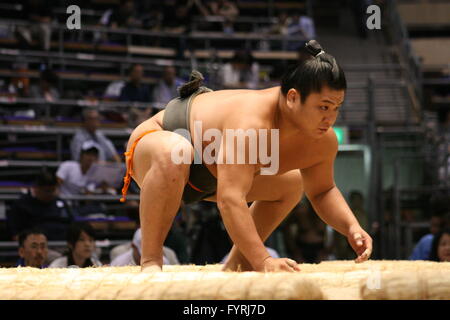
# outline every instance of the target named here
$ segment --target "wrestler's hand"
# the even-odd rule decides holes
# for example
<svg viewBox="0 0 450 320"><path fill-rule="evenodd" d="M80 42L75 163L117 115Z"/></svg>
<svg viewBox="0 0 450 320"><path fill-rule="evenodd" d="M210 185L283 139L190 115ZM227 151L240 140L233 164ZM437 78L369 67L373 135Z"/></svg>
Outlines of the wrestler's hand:
<svg viewBox="0 0 450 320"><path fill-rule="evenodd" d="M348 241L351 246L358 256L355 260L356 263L360 263L365 261L369 259L371 255L372 251L372 238L358 225L356 225L351 227L347 236Z"/></svg>
<svg viewBox="0 0 450 320"><path fill-rule="evenodd" d="M255 271L266 272L293 272L300 271L300 268L296 261L286 258L275 258L269 257L265 259Z"/></svg>

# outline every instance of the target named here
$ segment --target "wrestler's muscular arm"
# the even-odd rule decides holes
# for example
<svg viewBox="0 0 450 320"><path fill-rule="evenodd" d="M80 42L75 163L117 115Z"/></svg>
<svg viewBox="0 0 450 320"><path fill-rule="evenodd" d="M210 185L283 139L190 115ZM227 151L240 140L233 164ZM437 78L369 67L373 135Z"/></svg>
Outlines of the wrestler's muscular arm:
<svg viewBox="0 0 450 320"><path fill-rule="evenodd" d="M226 163L226 155L230 150L230 146L227 150L227 137L224 135L221 142L221 151L219 154L223 164L217 163L217 203L225 226L229 235L233 242L253 267L255 271L300 271L295 262L289 259L275 259L271 258L262 241L258 234L256 227L247 204L246 197L252 186L254 174L257 168L255 164L249 164L248 157L248 142L245 149L246 157L245 164L238 164L235 156L232 163ZM236 139L233 145L234 155L238 154Z"/></svg>
<svg viewBox="0 0 450 320"><path fill-rule="evenodd" d="M327 139L323 146L324 153L323 160L319 163L309 168L301 170L304 186L305 193L312 204L317 213L323 221L348 238L350 244L358 256L355 262L362 262L369 258L372 251L372 238L362 229L338 188L335 185L333 174L333 167L338 148L338 144L334 135L332 139Z"/></svg>

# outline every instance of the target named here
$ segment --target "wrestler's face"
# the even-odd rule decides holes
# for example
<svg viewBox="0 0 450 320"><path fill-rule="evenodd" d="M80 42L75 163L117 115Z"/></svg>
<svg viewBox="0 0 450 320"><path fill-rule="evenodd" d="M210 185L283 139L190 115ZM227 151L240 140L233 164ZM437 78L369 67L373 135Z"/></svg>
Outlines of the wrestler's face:
<svg viewBox="0 0 450 320"><path fill-rule="evenodd" d="M287 103L292 114L291 118L295 126L304 134L311 138L316 139L323 137L334 124L338 116L340 107L344 100L345 90L335 90L327 87L323 87L321 92L317 93L317 92L310 93L304 102L302 104L298 91L294 89L290 89L287 94Z"/></svg>

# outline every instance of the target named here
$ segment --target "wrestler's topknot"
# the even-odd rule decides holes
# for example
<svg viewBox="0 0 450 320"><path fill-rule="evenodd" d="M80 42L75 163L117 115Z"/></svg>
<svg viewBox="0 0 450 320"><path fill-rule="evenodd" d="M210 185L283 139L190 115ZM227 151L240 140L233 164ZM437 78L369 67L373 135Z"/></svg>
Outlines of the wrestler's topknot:
<svg viewBox="0 0 450 320"><path fill-rule="evenodd" d="M193 70L190 75L190 80L178 88L180 98L183 99L188 97L198 90L203 83L204 79L203 75L198 71L197 70Z"/></svg>

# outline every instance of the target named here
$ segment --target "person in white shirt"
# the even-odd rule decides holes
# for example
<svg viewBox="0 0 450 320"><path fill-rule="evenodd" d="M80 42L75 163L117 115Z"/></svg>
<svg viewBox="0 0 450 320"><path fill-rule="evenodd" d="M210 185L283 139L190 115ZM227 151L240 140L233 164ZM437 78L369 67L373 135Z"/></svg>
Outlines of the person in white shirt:
<svg viewBox="0 0 450 320"><path fill-rule="evenodd" d="M252 55L249 51L236 51L231 61L223 65L223 66L219 73L221 81L222 87L225 89L232 89L241 88L254 89L258 89L259 85L259 65L254 59Z"/></svg>
<svg viewBox="0 0 450 320"><path fill-rule="evenodd" d="M62 268L73 267L73 266L82 268L89 267L97 267L102 266L102 264L95 254L95 231L88 223L75 223L68 229L67 238L68 249L65 255L54 260L49 266L49 268Z"/></svg>
<svg viewBox="0 0 450 320"><path fill-rule="evenodd" d="M72 139L70 146L72 160L78 161L79 159L81 147L85 141L95 141L99 147L99 153L98 157L100 161L114 161L120 163L122 162L121 158L118 154L114 144L102 132L97 129L100 127L100 115L98 111L94 109L88 109L83 112L83 116L84 124L83 128L78 129Z"/></svg>
<svg viewBox="0 0 450 320"><path fill-rule="evenodd" d="M116 257L111 261L111 266L139 266L141 257L141 230L142 229L138 228L135 233L129 249L123 253ZM163 265L173 265L180 264L177 257L175 252L171 249L164 246L163 249Z"/></svg>
<svg viewBox="0 0 450 320"><path fill-rule="evenodd" d="M56 174L60 189L60 196L69 196L83 194L86 190L88 182L88 172L92 165L98 161L99 150L100 148L96 142L89 140L82 143L79 161L75 161L71 160L62 162L57 170Z"/></svg>

